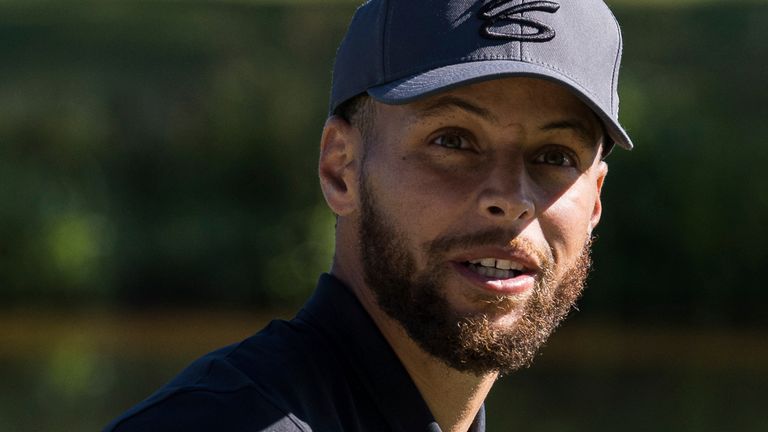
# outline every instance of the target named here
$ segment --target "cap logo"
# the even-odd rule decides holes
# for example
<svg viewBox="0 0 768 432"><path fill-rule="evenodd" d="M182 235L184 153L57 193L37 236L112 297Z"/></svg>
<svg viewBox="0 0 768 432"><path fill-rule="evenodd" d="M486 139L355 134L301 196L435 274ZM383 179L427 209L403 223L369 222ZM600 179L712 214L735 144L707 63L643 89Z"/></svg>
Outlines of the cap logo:
<svg viewBox="0 0 768 432"><path fill-rule="evenodd" d="M556 33L553 28L536 19L522 16L526 12L543 12L552 14L558 11L560 7L558 3L551 1L536 1L517 5L513 5L513 0L495 0L482 7L478 18L485 19L485 23L481 28L481 35L488 38L527 42L546 42L554 39ZM516 24L520 26L518 32L511 24Z"/></svg>

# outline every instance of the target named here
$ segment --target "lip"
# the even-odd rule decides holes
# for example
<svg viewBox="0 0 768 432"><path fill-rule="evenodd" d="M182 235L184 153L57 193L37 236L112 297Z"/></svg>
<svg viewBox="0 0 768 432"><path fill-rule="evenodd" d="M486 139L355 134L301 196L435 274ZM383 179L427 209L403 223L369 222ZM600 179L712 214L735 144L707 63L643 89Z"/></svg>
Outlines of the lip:
<svg viewBox="0 0 768 432"><path fill-rule="evenodd" d="M456 263L463 263L478 259L489 258L493 258L499 260L505 260L514 261L520 263L525 269L524 273L536 273L540 271L541 267L540 263L535 257L517 249L490 247L479 248L468 251L449 259Z"/></svg>
<svg viewBox="0 0 768 432"><path fill-rule="evenodd" d="M534 257L515 249L483 248L466 253L450 261L456 272L474 286L489 294L511 296L525 294L534 290L535 283L535 276L541 267ZM481 275L469 269L465 264L469 261L482 258L490 258L514 261L523 265L525 271L516 277L507 279L500 279Z"/></svg>
<svg viewBox="0 0 768 432"><path fill-rule="evenodd" d="M533 291L535 284L535 279L532 272L527 272L510 279L497 279L481 275L471 270L462 262L451 262L454 268L460 275L474 286L490 294L497 295L511 296L525 294Z"/></svg>

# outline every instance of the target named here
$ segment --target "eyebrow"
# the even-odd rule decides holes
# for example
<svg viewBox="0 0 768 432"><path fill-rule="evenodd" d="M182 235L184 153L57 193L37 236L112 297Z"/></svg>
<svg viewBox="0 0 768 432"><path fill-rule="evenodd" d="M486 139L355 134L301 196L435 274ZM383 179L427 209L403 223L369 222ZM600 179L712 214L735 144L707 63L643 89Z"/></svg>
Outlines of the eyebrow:
<svg viewBox="0 0 768 432"><path fill-rule="evenodd" d="M550 131L569 130L575 133L586 143L591 147L595 147L599 145L600 140L595 135L593 131L581 121L576 119L568 119L564 120L556 121L542 125L539 130L547 132Z"/></svg>
<svg viewBox="0 0 768 432"><path fill-rule="evenodd" d="M451 95L444 95L428 102L416 112L415 116L421 119L443 115L450 111L457 109L480 117L491 122L498 122L498 117L488 110L459 97Z"/></svg>
<svg viewBox="0 0 768 432"><path fill-rule="evenodd" d="M417 120L444 115L449 112L458 109L482 118L490 122L499 123L499 118L489 110L474 104L462 98L452 95L443 95L423 104L425 105L418 109L414 116ZM545 132L563 130L570 130L577 134L581 140L591 148L598 146L601 140L594 133L583 121L574 118L554 121L541 126L539 129Z"/></svg>

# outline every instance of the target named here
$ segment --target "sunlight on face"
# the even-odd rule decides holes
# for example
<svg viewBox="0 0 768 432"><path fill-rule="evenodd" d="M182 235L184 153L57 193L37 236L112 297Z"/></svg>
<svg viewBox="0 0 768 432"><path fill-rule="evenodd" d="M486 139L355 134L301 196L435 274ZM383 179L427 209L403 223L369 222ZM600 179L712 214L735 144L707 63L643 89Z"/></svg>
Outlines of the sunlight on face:
<svg viewBox="0 0 768 432"><path fill-rule="evenodd" d="M580 295L589 267L589 237L600 213L599 192L606 169L598 157L603 133L594 115L577 99L557 84L531 79L505 79L476 84L404 106L377 106L375 143L368 143L360 187L359 239L366 282L376 295L380 308L399 322L424 349L456 369L478 373L513 370L527 364Z"/></svg>

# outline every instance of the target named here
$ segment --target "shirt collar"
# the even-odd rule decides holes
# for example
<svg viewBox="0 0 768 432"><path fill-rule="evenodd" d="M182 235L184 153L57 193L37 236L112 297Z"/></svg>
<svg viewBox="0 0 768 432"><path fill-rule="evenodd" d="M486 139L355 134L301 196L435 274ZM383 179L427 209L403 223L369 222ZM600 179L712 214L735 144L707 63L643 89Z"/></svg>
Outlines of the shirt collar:
<svg viewBox="0 0 768 432"><path fill-rule="evenodd" d="M334 343L336 348L351 360L352 367L381 411L388 420L392 429L396 431L418 431L439 432L440 429L420 393L402 364L371 318L353 293L334 276L324 273L320 278L315 292L298 316L312 322L324 331ZM485 428L485 411L482 407L475 419L469 432L483 432Z"/></svg>

